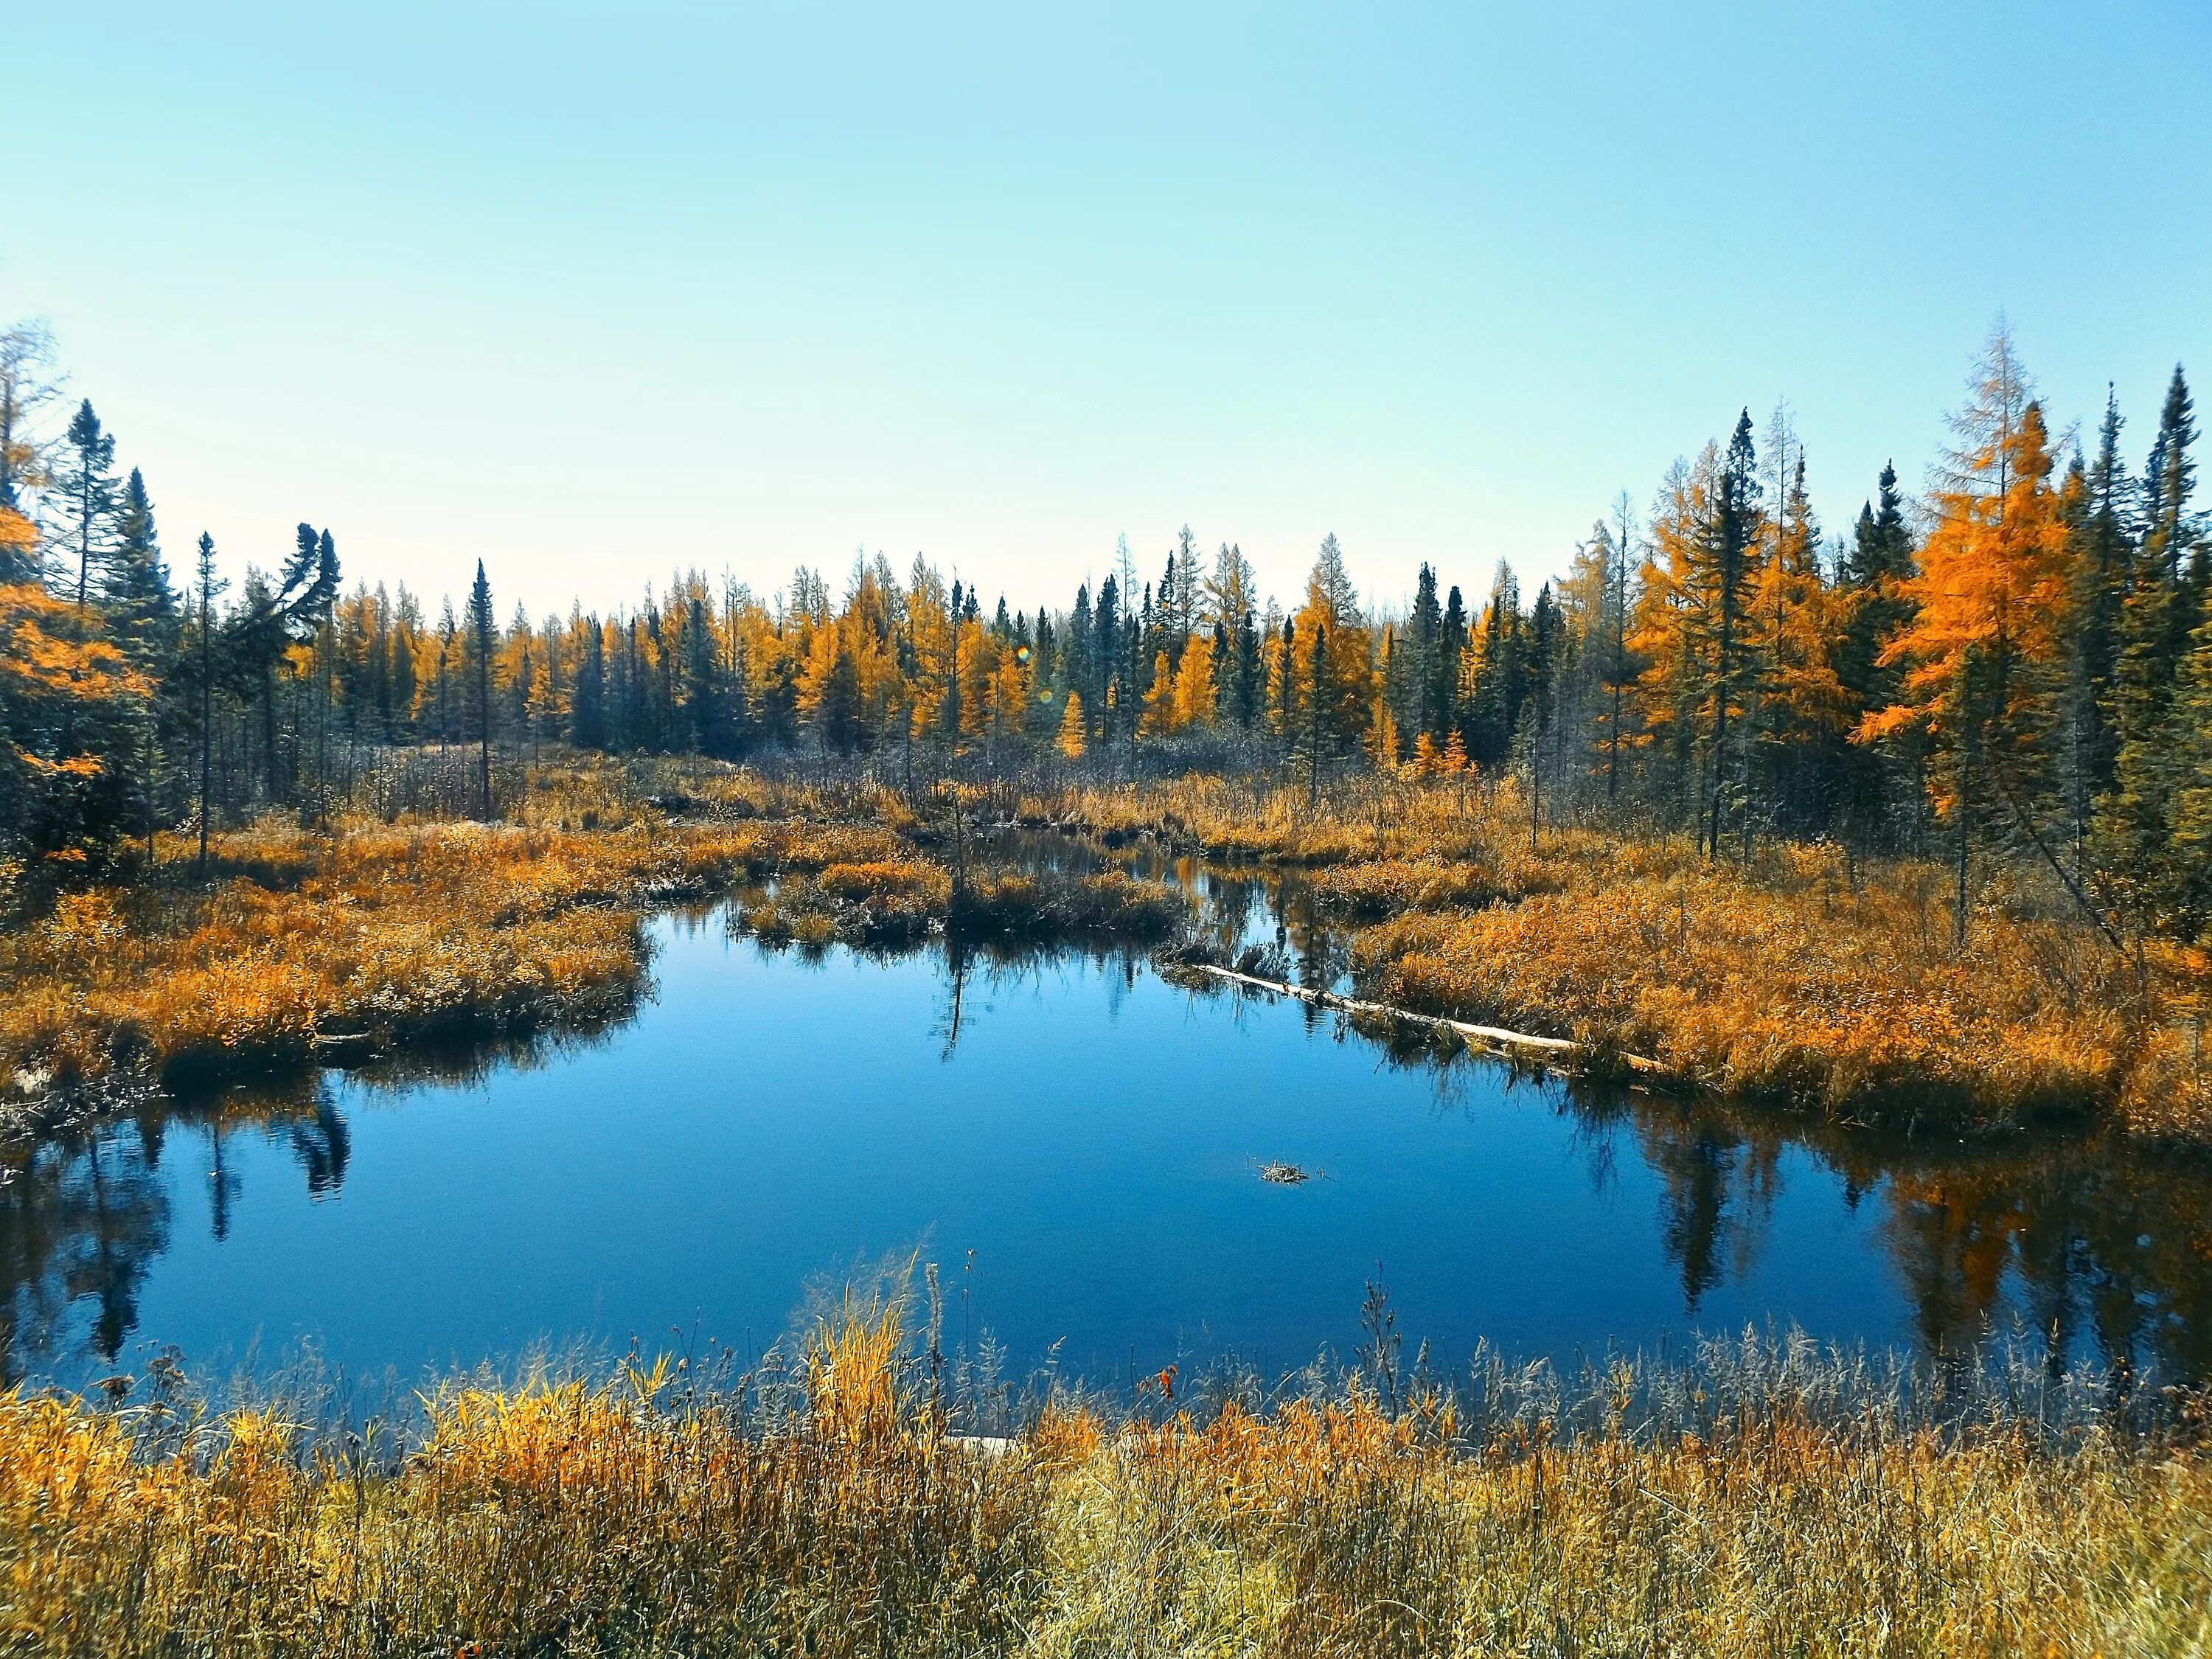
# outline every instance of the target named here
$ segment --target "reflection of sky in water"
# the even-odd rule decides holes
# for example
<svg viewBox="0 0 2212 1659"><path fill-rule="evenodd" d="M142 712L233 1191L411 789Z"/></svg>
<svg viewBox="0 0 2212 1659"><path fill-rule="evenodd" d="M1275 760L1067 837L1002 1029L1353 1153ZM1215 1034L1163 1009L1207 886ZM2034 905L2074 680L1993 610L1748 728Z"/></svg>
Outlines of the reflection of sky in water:
<svg viewBox="0 0 2212 1659"><path fill-rule="evenodd" d="M2057 1152L1952 1164L1863 1139L1780 1139L1753 1121L1627 1096L1569 1103L1562 1085L1387 1049L1308 1008L1192 996L1134 963L1070 957L949 973L941 951L889 959L767 951L708 922L660 922L656 997L629 1025L529 1064L480 1066L471 1080L379 1087L335 1074L286 1109L155 1118L104 1134L96 1159L81 1145L49 1146L0 1189L0 1272L14 1285L9 1338L16 1365L77 1377L106 1368L83 1349L173 1341L199 1364L313 1340L350 1373L507 1356L542 1339L664 1345L681 1332L755 1349L781 1330L810 1275L921 1243L1024 1370L1058 1343L1064 1369L1107 1377L1229 1347L1270 1372L1353 1343L1364 1285L1380 1261L1407 1337L1456 1361L1476 1340L1569 1357L1754 1323L1797 1324L1819 1337L1959 1347L1990 1318L2060 1326L2075 1353L2120 1340L2201 1373L2207 1297L2202 1184ZM1313 952L1313 931L1257 890L1222 894L1224 935ZM1270 1158L1325 1173L1294 1188L1256 1178Z"/></svg>

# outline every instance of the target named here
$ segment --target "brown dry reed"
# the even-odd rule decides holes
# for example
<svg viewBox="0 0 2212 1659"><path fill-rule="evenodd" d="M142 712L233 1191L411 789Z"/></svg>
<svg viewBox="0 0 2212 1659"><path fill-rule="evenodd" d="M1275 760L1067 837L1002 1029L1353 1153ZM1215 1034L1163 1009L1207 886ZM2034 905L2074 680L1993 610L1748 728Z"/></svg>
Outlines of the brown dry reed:
<svg viewBox="0 0 2212 1659"><path fill-rule="evenodd" d="M963 1435L933 1349L908 1341L902 1300L848 1302L772 1364L715 1388L665 1360L595 1380L542 1374L513 1387L458 1382L428 1394L410 1435L309 1429L279 1407L198 1410L175 1392L120 1409L19 1394L0 1398L0 1651L83 1655L1735 1655L2189 1654L2212 1642L2212 1473L2187 1399L2115 1407L2038 1368L1887 1369L1796 1340L1713 1345L1686 1367L1617 1360L1573 1381L1483 1355L1455 1387L1369 1371L1305 1379L1267 1406L1232 1381L1213 1399L1170 1400L1168 1377L1137 1415L1045 1395L1006 1437Z"/></svg>

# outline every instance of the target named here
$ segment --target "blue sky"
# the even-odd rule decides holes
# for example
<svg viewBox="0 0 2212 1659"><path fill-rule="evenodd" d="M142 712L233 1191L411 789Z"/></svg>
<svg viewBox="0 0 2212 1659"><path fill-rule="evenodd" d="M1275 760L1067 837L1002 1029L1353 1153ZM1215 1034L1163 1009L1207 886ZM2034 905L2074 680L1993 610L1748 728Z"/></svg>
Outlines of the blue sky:
<svg viewBox="0 0 2212 1659"><path fill-rule="evenodd" d="M7 24L15 148L0 246L0 315L50 319L73 378L146 473L173 560L208 528L233 562L274 562L302 517L332 528L350 575L458 593L482 556L503 605L623 604L679 565L732 570L765 591L804 560L840 579L858 545L906 565L917 550L1018 603L1063 605L1126 532L1147 576L1186 521L1206 545L1236 538L1285 595L1334 530L1364 591L1395 601L1422 559L1478 589L1498 557L1547 574L1620 489L1645 503L1670 459L1786 397L1830 527L1845 525L1888 455L1917 483L1973 355L2002 309L2060 421L2090 422L2115 380L2139 452L2174 362L2212 374L2212 8L2197 0L2045 3L1097 8L415 5L21 8Z"/></svg>

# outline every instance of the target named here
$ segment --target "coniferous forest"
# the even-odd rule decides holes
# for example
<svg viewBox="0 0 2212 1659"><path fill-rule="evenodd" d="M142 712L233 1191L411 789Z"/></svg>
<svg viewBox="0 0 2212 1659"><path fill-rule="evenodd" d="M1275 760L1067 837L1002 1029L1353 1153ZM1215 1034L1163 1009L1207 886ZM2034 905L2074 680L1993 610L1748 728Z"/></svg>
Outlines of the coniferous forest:
<svg viewBox="0 0 2212 1659"><path fill-rule="evenodd" d="M493 573L478 565L458 606L343 571L334 530L302 521L294 548L255 550L233 592L204 534L165 548L154 492L90 401L62 399L48 337L27 325L8 332L0 362L0 844L21 869L104 871L159 831L220 830L264 811L463 810L495 817L526 763L556 750L864 763L884 774L995 775L1045 764L1127 778L1225 770L1318 784L1356 771L1519 780L1540 823L1608 824L1692 839L1710 860L1744 860L1776 838L1939 861L1954 880L1961 927L1983 870L2030 863L2115 947L2197 944L2212 912L2212 538L2195 503L2197 416L2181 367L2154 410L2047 411L2002 329L1977 359L1943 454L1884 468L1855 511L1821 522L1786 410L1759 424L1748 410L1671 468L1644 503L1623 491L1550 580L1420 567L1402 608L1362 603L1334 536L1322 537L1303 595L1266 595L1233 539L1208 550L1188 527L1154 563L1122 544L1103 578L1068 595L979 593L930 562L859 555L840 582L803 566L773 594L729 576L679 570L634 610L501 618Z"/></svg>

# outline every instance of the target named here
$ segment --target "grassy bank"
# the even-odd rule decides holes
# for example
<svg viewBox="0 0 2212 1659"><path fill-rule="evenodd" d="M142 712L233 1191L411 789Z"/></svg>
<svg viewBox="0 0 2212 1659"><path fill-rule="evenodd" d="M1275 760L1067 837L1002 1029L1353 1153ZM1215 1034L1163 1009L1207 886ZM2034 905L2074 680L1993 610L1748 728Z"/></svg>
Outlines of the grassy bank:
<svg viewBox="0 0 2212 1659"><path fill-rule="evenodd" d="M301 1060L325 1047L351 1053L454 1029L508 1030L602 1018L627 1003L645 966L640 907L709 891L750 870L870 856L890 843L884 830L745 824L672 833L644 828L593 832L441 823L322 835L272 827L219 838L210 882L195 880L187 845L163 842L157 866L136 884L64 892L41 917L0 936L0 1074L16 1073L18 1086L140 1071L162 1076Z"/></svg>
<svg viewBox="0 0 2212 1659"><path fill-rule="evenodd" d="M2118 953L2021 866L1992 867L1957 945L1946 874L1911 860L1858 861L1832 846L1771 844L1747 862L1708 862L1684 839L1546 827L1534 838L1514 792L1378 782L1340 789L1310 811L1304 793L1195 778L1170 785L1053 791L1024 799L1024 815L1114 840L1146 835L1216 854L1300 866L1318 902L1351 927L1354 969L1364 994L1401 1006L1575 1039L1602 1050L1651 1055L1679 1079L1840 1117L1984 1124L2045 1117L2111 1118L2137 1133L2197 1140L2212 1133L2212 1089L2199 1024L2212 985L2186 952L2139 959Z"/></svg>
<svg viewBox="0 0 2212 1659"><path fill-rule="evenodd" d="M1373 1370L1265 1408L1230 1397L1187 1411L1156 1385L1148 1419L1058 1404L1004 1440L948 1435L929 1360L906 1342L896 1309L858 1310L813 1334L779 1383L702 1389L665 1365L617 1380L445 1388L407 1443L307 1432L271 1408L201 1416L166 1400L112 1409L10 1395L0 1407L0 1648L106 1656L177 1653L1026 1655L1474 1653L1899 1654L2194 1652L2212 1636L2212 1469L2185 1410L2123 1425L2045 1379L1962 1384L1970 1399L1793 1348L1717 1348L1681 1371L1620 1365L1567 1388L1547 1371L1481 1365L1452 1393Z"/></svg>
<svg viewBox="0 0 2212 1659"><path fill-rule="evenodd" d="M963 875L915 842L895 800L844 801L764 797L752 781L732 775L719 799L685 801L697 817L575 803L576 780L540 799L568 809L520 825L347 823L313 832L274 823L216 837L204 878L191 841L164 836L134 880L65 890L0 938L0 1096L33 1097L52 1085L130 1076L173 1081L325 1057L356 1060L429 1036L510 1033L601 1023L627 1008L648 967L642 915L653 906L743 891L746 922L769 937L906 943L937 931L1041 944L1075 938L1158 938L1186 912L1175 890L1118 873L1046 879L982 868Z"/></svg>
<svg viewBox="0 0 2212 1659"><path fill-rule="evenodd" d="M217 838L214 884L193 879L190 844L165 838L137 880L65 893L0 936L0 1084L258 1064L393 1044L445 1027L506 1030L606 1018L635 991L644 964L639 915L653 902L741 888L744 924L771 939L897 945L942 930L984 940L1153 942L1173 932L1188 909L1170 889L1114 872L1039 878L978 856L978 833L1006 820L1062 828L1107 848L1135 841L1297 870L1322 913L1346 934L1361 993L1399 1006L1577 1040L1600 1052L1649 1055L1680 1081L1842 1119L1969 1127L2045 1119L2110 1121L2137 1133L2197 1142L2212 1134L2212 1081L2201 1036L2212 979L2190 953L2122 957L2020 864L1990 866L1959 945L1944 873L1922 863L1853 860L1835 847L1769 844L1748 861L1709 863L1683 840L1589 829L1530 829L1511 789L1352 779L1322 794L1206 777L1141 785L902 793L855 772L776 780L733 768L548 765L518 794L517 824L339 825L330 834L270 828Z"/></svg>

